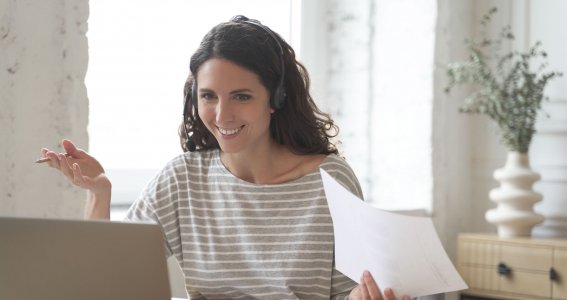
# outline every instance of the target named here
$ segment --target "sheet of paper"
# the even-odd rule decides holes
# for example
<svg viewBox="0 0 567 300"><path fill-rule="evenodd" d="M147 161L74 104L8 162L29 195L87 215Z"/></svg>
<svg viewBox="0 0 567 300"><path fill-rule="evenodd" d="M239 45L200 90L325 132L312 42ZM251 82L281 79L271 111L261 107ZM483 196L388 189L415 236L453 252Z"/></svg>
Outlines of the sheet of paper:
<svg viewBox="0 0 567 300"><path fill-rule="evenodd" d="M400 297L405 294L414 297L466 289L467 285L460 276L449 259L438 237L430 218L406 216L381 210L367 204L344 188L327 173L321 169L321 174L328 203L333 222L335 241L335 261L337 269L358 283L364 270L369 270L381 289L388 287L392 288L395 294Z"/></svg>

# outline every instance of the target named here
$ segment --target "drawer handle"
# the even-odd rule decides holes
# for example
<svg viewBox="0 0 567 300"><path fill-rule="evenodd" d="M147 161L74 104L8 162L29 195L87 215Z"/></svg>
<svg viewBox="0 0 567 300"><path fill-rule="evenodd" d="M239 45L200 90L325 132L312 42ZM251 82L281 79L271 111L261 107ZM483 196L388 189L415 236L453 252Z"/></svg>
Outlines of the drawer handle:
<svg viewBox="0 0 567 300"><path fill-rule="evenodd" d="M511 269L504 263L499 263L498 266L498 274L506 276L510 274L511 273Z"/></svg>
<svg viewBox="0 0 567 300"><path fill-rule="evenodd" d="M551 281L558 281L559 279L559 275L556 270L555 271L553 267L551 267L549 273L549 277Z"/></svg>

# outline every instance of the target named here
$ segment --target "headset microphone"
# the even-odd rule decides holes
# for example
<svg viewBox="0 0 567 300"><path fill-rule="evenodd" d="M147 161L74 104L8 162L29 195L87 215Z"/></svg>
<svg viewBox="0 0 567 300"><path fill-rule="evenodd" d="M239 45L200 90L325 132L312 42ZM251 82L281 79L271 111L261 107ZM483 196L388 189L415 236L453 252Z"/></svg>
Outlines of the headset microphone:
<svg viewBox="0 0 567 300"><path fill-rule="evenodd" d="M196 146L191 137L189 137L186 142L186 147L190 152L194 152L196 150Z"/></svg>
<svg viewBox="0 0 567 300"><path fill-rule="evenodd" d="M193 101L192 100L192 95L194 91L195 86L194 82L193 85L191 89L187 94L185 100L183 112L183 126L186 137L186 141L185 145L187 150L191 152L195 151L196 149L196 145L193 140L191 136L189 134L187 127L187 121L188 115L187 111L190 107L192 110L192 106L188 107L188 103Z"/></svg>

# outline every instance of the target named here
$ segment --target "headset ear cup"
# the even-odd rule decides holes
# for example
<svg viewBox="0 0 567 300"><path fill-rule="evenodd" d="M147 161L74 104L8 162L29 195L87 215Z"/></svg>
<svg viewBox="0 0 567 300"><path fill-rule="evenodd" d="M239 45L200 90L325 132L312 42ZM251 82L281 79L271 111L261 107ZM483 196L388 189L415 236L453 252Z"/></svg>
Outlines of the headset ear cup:
<svg viewBox="0 0 567 300"><path fill-rule="evenodd" d="M279 88L278 86L274 92L272 99L272 107L277 110L277 109L281 109L284 105L286 101L286 94L284 89L280 86Z"/></svg>

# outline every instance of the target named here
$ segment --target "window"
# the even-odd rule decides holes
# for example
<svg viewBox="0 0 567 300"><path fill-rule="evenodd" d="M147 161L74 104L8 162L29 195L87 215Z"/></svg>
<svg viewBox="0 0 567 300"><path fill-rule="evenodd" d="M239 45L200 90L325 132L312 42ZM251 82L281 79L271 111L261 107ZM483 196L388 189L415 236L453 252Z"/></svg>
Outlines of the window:
<svg viewBox="0 0 567 300"><path fill-rule="evenodd" d="M379 0L367 2L298 0L276 1L246 0L237 1L223 0L200 1L170 0L166 5L158 1L97 0L91 2L88 37L90 61L86 81L90 102L90 152L102 162L113 181L113 218L120 219L118 212L127 208L154 174L171 158L181 152L177 131L182 115L182 87L188 73L189 58L206 32L215 25L239 13L260 20L289 40L311 75L313 95L324 111L330 112L340 128L341 149L360 180L366 200L381 208L393 210L430 210L432 201L432 133L433 57L437 5L435 0Z"/></svg>
<svg viewBox="0 0 567 300"><path fill-rule="evenodd" d="M312 56L315 68L309 68L319 100L324 100L324 110L329 111L340 128L341 150L360 180L366 200L379 208L391 210L431 210L433 187L432 160L432 135L434 52L437 0L395 0L349 1L305 1L303 13L310 17L314 14L319 17L320 24L307 20L314 27L308 31L325 39L322 43L320 38L304 39L303 49Z"/></svg>
<svg viewBox="0 0 567 300"><path fill-rule="evenodd" d="M113 200L112 219L121 219L125 211L136 198L145 185L166 162L181 152L177 130L182 118L183 99L182 88L189 71L189 59L206 32L215 25L228 20L234 15L241 14L259 20L290 41L294 48L299 49L297 34L299 22L298 18L299 0L278 1L246 0L235 1L225 0L203 1L172 0L167 2L157 1L98 0L90 2L89 30L87 34L89 46L89 65L86 78L86 82L89 99L89 130L90 143L89 152L101 162L113 182Z"/></svg>

